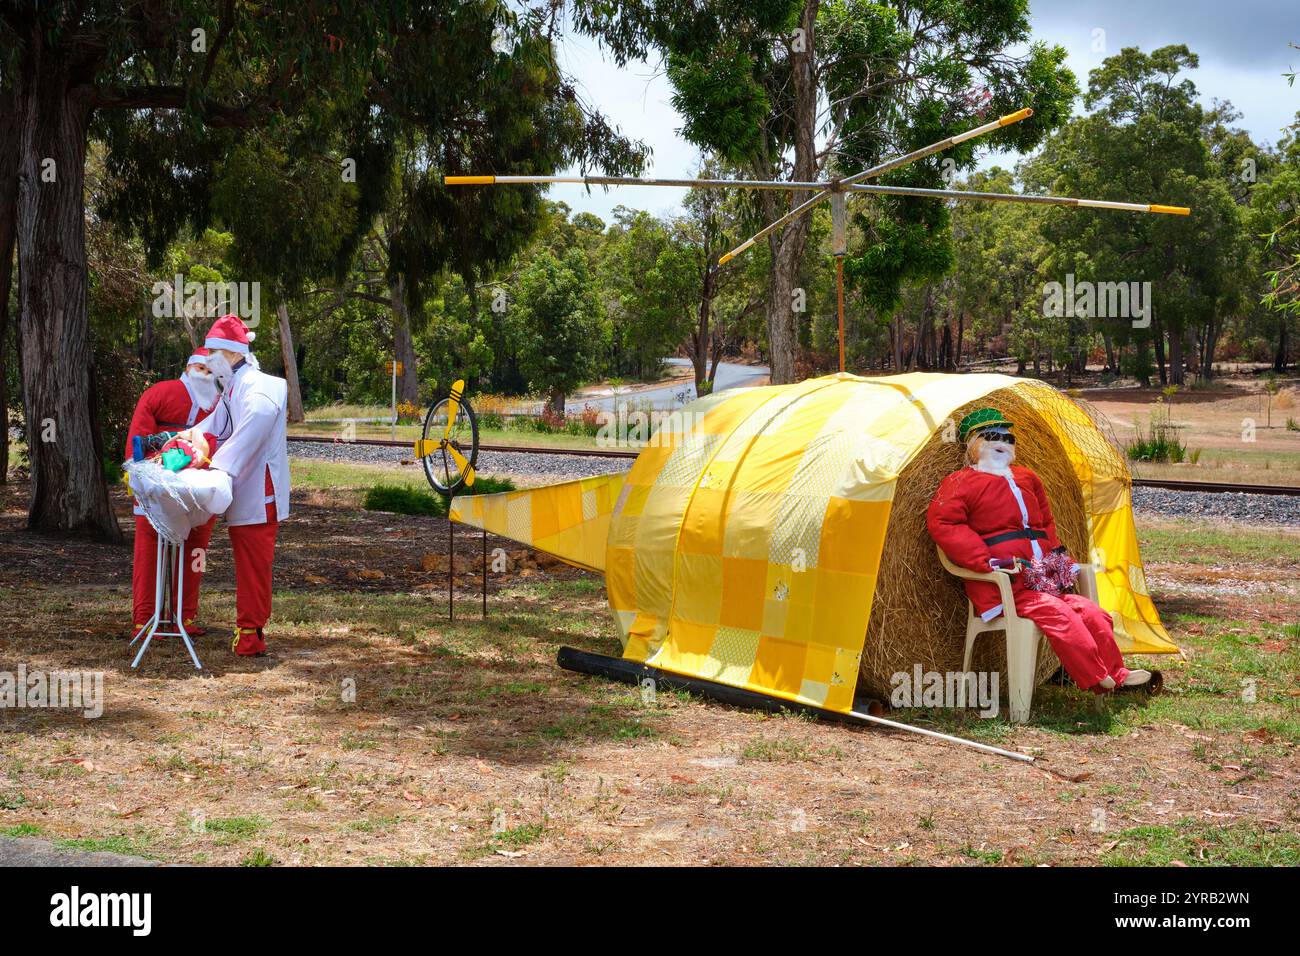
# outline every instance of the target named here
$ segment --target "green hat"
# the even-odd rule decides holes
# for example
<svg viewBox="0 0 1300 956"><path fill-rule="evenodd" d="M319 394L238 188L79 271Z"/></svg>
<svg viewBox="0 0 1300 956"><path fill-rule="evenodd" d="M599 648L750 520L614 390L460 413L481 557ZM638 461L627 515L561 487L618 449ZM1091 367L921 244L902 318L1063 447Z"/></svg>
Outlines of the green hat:
<svg viewBox="0 0 1300 956"><path fill-rule="evenodd" d="M1014 424L999 410L992 408L982 408L967 414L960 422L958 428L958 438L960 442L965 442L970 432L992 426L1003 426L1010 427Z"/></svg>

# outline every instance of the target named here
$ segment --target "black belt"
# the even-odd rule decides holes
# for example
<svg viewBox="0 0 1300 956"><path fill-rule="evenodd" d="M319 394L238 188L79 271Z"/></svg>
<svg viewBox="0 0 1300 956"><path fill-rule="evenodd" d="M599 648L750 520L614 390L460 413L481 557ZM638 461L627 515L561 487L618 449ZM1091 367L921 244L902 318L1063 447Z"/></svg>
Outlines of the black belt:
<svg viewBox="0 0 1300 956"><path fill-rule="evenodd" d="M984 543L990 546L1009 541L1025 539L1029 540L1044 539L1048 536L1045 531L1034 529L1024 529L1022 530L1011 531L989 537L983 539Z"/></svg>

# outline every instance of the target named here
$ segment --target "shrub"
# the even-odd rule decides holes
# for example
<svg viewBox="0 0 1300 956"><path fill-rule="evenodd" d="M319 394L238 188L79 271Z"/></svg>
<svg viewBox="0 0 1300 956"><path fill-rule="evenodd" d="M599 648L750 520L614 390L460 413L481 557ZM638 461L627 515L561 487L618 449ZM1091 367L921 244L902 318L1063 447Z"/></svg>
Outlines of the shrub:
<svg viewBox="0 0 1300 956"><path fill-rule="evenodd" d="M444 517L448 514L444 497L427 489L379 484L368 489L363 500L363 508L367 510L399 514ZM456 497L516 490L516 486L510 479L476 474L474 485L457 489Z"/></svg>
<svg viewBox="0 0 1300 956"><path fill-rule="evenodd" d="M384 485L375 485L367 490L363 500L363 509L373 511L389 512L397 514L442 516L446 514L445 502L441 496L426 490L402 486Z"/></svg>
<svg viewBox="0 0 1300 956"><path fill-rule="evenodd" d="M1170 421L1169 408L1163 399L1157 399L1150 417L1149 429L1144 433L1141 425L1136 423L1136 438L1128 443L1126 450L1129 460L1159 463L1181 463L1188 459L1188 450L1178 437L1182 427ZM1163 390L1166 398L1171 398L1178 387L1172 386ZM1199 451L1193 459L1193 463L1199 459Z"/></svg>

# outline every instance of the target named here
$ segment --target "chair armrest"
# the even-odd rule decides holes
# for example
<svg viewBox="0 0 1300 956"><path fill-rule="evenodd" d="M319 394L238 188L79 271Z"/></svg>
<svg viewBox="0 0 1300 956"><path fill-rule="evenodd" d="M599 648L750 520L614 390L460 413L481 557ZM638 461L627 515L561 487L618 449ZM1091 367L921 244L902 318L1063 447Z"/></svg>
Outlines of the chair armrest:
<svg viewBox="0 0 1300 956"><path fill-rule="evenodd" d="M1009 575L1019 573L1019 567L1003 570L984 572L976 572L954 564L937 545L936 552L941 564L948 572L961 579L993 583L998 587L1003 605L1003 613L1010 618L1015 616L1015 605Z"/></svg>

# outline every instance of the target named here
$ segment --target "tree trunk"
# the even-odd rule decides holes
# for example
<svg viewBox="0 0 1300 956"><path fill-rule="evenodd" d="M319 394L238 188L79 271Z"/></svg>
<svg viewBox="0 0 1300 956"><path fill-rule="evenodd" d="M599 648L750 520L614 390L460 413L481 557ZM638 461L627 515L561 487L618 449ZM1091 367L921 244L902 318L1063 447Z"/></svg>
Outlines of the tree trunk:
<svg viewBox="0 0 1300 956"><path fill-rule="evenodd" d="M798 315L793 309L793 293L797 284L798 269L811 223L810 211L768 236L772 257L772 269L769 277L766 313L772 384L794 383L799 354ZM801 49L790 54L793 115L799 117L794 133L792 179L802 181L817 179L816 128L818 97L816 66L814 61L815 31L819 0L805 0L799 22L804 40ZM787 193L761 190L760 200L766 214L774 220L812 195L803 191ZM770 167L757 170L757 178L772 178L773 171ZM788 196L791 204L782 208L782 200Z"/></svg>
<svg viewBox="0 0 1300 956"><path fill-rule="evenodd" d="M697 397L710 394L712 377L709 370L710 347L713 338L710 333L712 306L715 295L717 272L715 265L706 264L701 283L700 300L698 304L695 330L687 340L694 373ZM715 345L714 349L715 355L719 348Z"/></svg>
<svg viewBox="0 0 1300 956"><path fill-rule="evenodd" d="M1106 370L1112 373L1118 373L1118 364L1115 357L1113 341L1108 333L1103 330L1102 335L1106 357Z"/></svg>
<svg viewBox="0 0 1300 956"><path fill-rule="evenodd" d="M8 416L9 404L7 359L8 351L9 308L13 271L13 260L16 232L17 172L17 127L16 107L13 92L0 94L0 484L6 484L9 460L9 439Z"/></svg>
<svg viewBox="0 0 1300 956"><path fill-rule="evenodd" d="M142 368L146 372L152 372L155 348L155 336L153 311L151 302L143 305L139 341L139 356Z"/></svg>
<svg viewBox="0 0 1300 956"><path fill-rule="evenodd" d="M1289 314L1284 312L1279 315L1279 331L1273 366L1274 371L1280 373L1286 371L1288 346L1288 334Z"/></svg>
<svg viewBox="0 0 1300 956"><path fill-rule="evenodd" d="M93 363L87 308L88 275L85 246L84 163L92 104L90 87L76 85L66 61L47 49L45 31L34 24L25 38L28 47L17 79L18 173L17 202L17 242L19 257L19 335L22 351L24 407L32 478L28 525L31 529L85 535L119 541L123 538L110 504L101 455L102 445L92 403Z"/></svg>
<svg viewBox="0 0 1300 956"><path fill-rule="evenodd" d="M397 377L397 396L399 402L414 405L419 405L419 381L417 365L417 358L410 329L410 318L405 296L405 280L400 274L390 283L390 297L394 331L394 352L396 360L401 363L402 370Z"/></svg>
<svg viewBox="0 0 1300 956"><path fill-rule="evenodd" d="M1164 340L1164 332L1162 324L1158 320L1153 323L1152 330L1160 384L1163 386L1168 384L1167 367Z"/></svg>
<svg viewBox="0 0 1300 956"><path fill-rule="evenodd" d="M778 231L770 240L773 260L769 276L766 316L772 384L786 384L796 381L796 365L798 357L798 314L794 310L794 300L799 262L808 228L807 220L802 218Z"/></svg>
<svg viewBox="0 0 1300 956"><path fill-rule="evenodd" d="M288 387L287 411L288 421L292 423L299 423L305 420L303 405L298 373L297 357L295 351L287 306L282 300L277 308L278 322L278 329L285 377Z"/></svg>
<svg viewBox="0 0 1300 956"><path fill-rule="evenodd" d="M964 312L959 310L957 318L958 323L954 353L953 371L960 371L962 363L962 356L964 333Z"/></svg>
<svg viewBox="0 0 1300 956"><path fill-rule="evenodd" d="M1171 329L1169 335L1169 382L1175 385L1182 386L1185 382L1183 351L1183 341L1184 333L1180 330Z"/></svg>
<svg viewBox="0 0 1300 956"><path fill-rule="evenodd" d="M552 387L549 394L550 399L549 402L550 407L556 415L563 417L565 413L565 404L566 398L564 388Z"/></svg>

